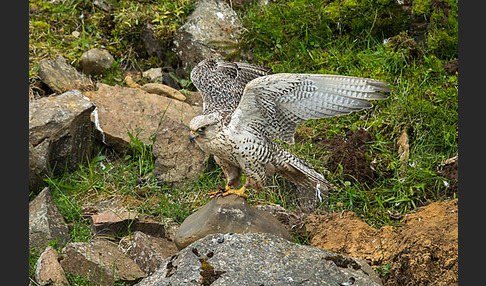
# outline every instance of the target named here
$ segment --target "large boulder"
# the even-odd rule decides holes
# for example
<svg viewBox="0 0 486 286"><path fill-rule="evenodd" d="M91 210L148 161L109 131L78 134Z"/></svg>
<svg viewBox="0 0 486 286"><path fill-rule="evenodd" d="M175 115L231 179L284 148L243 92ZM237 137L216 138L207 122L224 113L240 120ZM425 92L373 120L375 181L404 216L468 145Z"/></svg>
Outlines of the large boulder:
<svg viewBox="0 0 486 286"><path fill-rule="evenodd" d="M96 91L87 92L84 94L96 104L97 110L93 114L92 119L104 143L112 147L119 152L125 152L129 149L130 141L129 132L140 140L145 144L151 143L151 136L157 131L161 120L168 117L187 126L191 119L202 112L202 108L190 106L186 103L155 94L149 93L137 88L129 88L118 86L111 86L100 83Z"/></svg>
<svg viewBox="0 0 486 286"><path fill-rule="evenodd" d="M165 259L155 273L141 281L136 285L210 285L214 286L223 285L348 285L373 286L382 285L381 280L366 262L327 251L316 247L300 245L274 235L258 233L246 233L244 234L215 234L209 235L193 243L181 251L169 258Z"/></svg>
<svg viewBox="0 0 486 286"><path fill-rule="evenodd" d="M177 30L174 36L174 51L182 62L183 69L187 72L202 60L208 58L224 59L226 55L235 51L227 46L238 43L243 27L242 22L234 10L229 5L226 1L218 0L201 0L192 14L187 17L186 23Z"/></svg>
<svg viewBox="0 0 486 286"><path fill-rule="evenodd" d="M96 103L98 109L93 114L92 119L104 143L112 147L119 152L125 152L129 151L130 141L129 132L145 144L153 144L153 153L156 158L154 170L154 174L157 178L170 183L184 183L198 179L204 168L206 156L196 145L189 142L189 123L192 118L202 113L202 107L192 106L181 101L146 92L137 88L129 88L100 84L98 91L86 92L86 96Z"/></svg>
<svg viewBox="0 0 486 286"><path fill-rule="evenodd" d="M273 234L288 240L292 239L285 227L274 216L267 212L257 209L249 204L242 198L233 194L225 197L217 197L213 199L194 213L185 219L177 231L174 238L175 243L178 249L183 249L193 242L210 234L219 233L254 233L261 232Z"/></svg>
<svg viewBox="0 0 486 286"><path fill-rule="evenodd" d="M69 228L60 212L55 204L49 189L45 188L36 198L29 203L29 247L33 248L39 252L45 249L49 242L57 240L57 245L62 246L68 242L70 238L69 233Z"/></svg>
<svg viewBox="0 0 486 286"><path fill-rule="evenodd" d="M66 168L71 170L77 168L79 164L84 162L87 156L91 151L91 146L92 124L90 118L91 112L95 109L95 105L80 92L76 90L72 90L57 96L45 97L29 102L29 187L30 191L37 193L45 184L43 180L47 175L55 175L58 171L62 171Z"/></svg>

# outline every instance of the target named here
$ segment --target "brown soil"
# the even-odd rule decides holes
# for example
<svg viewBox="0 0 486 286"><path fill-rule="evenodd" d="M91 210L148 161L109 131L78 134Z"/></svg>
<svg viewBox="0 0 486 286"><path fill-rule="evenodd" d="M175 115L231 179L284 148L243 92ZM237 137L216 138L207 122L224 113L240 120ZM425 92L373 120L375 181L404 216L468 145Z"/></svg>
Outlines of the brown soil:
<svg viewBox="0 0 486 286"><path fill-rule="evenodd" d="M420 208L415 212L406 215L401 221L402 227L385 226L379 229L373 228L358 218L354 212L328 213L315 214L308 216L307 231L311 232L311 245L345 255L362 259L366 261L377 271L383 274L382 278L384 285L458 285L458 199L448 201L436 202Z"/></svg>
<svg viewBox="0 0 486 286"><path fill-rule="evenodd" d="M456 74L458 71L458 61L456 58L456 60L446 63L443 64L442 67L444 70L446 72L450 74Z"/></svg>
<svg viewBox="0 0 486 286"><path fill-rule="evenodd" d="M447 162L448 160L441 166L439 166L439 169L438 173L442 176L443 176L448 180L449 186L446 191L447 193L441 195L447 196L451 196L454 194L458 195L458 158L456 157L454 158L448 159L452 162Z"/></svg>
<svg viewBox="0 0 486 286"><path fill-rule="evenodd" d="M312 140L317 144L317 148L324 146L331 151L331 155L327 163L327 167L331 173L334 173L340 169L339 165L341 165L343 174L345 179L353 181L356 180L362 183L372 184L377 174L372 165L370 160L366 158L365 154L368 150L367 142L375 140L372 135L363 129L360 129L354 132L349 130L347 130L345 138L336 137L328 139L320 137L317 137Z"/></svg>

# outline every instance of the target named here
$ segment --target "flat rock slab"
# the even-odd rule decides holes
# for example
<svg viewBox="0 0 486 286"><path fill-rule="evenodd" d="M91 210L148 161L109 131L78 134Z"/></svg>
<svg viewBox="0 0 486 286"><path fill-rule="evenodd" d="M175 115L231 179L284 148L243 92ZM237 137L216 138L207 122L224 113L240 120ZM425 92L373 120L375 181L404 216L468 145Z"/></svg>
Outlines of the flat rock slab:
<svg viewBox="0 0 486 286"><path fill-rule="evenodd" d="M115 281L119 281L131 284L136 282L145 276L145 274L136 263L120 250L117 245L103 239L95 239L89 242L71 242L66 245L62 252L64 257L61 261L61 265L65 272L71 273L85 278L97 285L113 285Z"/></svg>
<svg viewBox="0 0 486 286"><path fill-rule="evenodd" d="M37 193L44 185L43 178L47 175L54 175L58 170L61 171L66 167L70 169L78 168L79 164L85 161L91 149L92 124L90 118L90 114L95 108L95 104L87 98L80 92L76 90L72 90L56 96L45 97L35 100L29 101L29 186L30 190Z"/></svg>
<svg viewBox="0 0 486 286"><path fill-rule="evenodd" d="M242 198L233 194L225 197L217 197L213 199L194 213L185 219L177 231L174 238L175 243L178 249L183 249L193 242L210 234L219 233L255 233L260 232L273 234L288 240L292 239L285 227L273 216L267 212L259 210L250 205Z"/></svg>
<svg viewBox="0 0 486 286"><path fill-rule="evenodd" d="M101 200L97 202L85 205L82 209L83 217L89 219L91 230L94 236L115 240L127 235L136 231L141 231L155 237L166 237L165 225L150 217L146 216L140 216L136 209L136 203L132 206L129 200L130 196L125 196L115 195Z"/></svg>
<svg viewBox="0 0 486 286"><path fill-rule="evenodd" d="M164 260L160 268L150 276L145 278L136 285L210 285L214 286L223 285L348 285L373 286L382 285L381 280L366 262L361 260L344 256L311 246L300 245L270 234L254 233L244 234L212 234L193 243L173 256Z"/></svg>
<svg viewBox="0 0 486 286"><path fill-rule="evenodd" d="M84 93L97 105L97 110L93 113L92 120L100 133L104 143L112 147L119 152L126 152L130 145L130 139L128 132L135 136L145 144L151 143L151 137L156 131L162 118L168 117L187 126L192 118L202 113L202 108L198 107L194 107L180 101L149 93L137 88L129 88L117 86L111 86L104 84L98 84L98 90Z"/></svg>
<svg viewBox="0 0 486 286"><path fill-rule="evenodd" d="M93 90L95 86L89 77L84 74L79 72L72 66L66 63L66 60L61 56L60 56L54 60L45 60L40 62L39 67L38 74L41 80L51 88L54 92L59 94L65 92L76 89L82 91Z"/></svg>
<svg viewBox="0 0 486 286"><path fill-rule="evenodd" d="M29 204L29 247L32 247L40 252L44 250L50 241L54 241L57 240L58 245L62 246L70 240L69 232L69 228L60 212L55 204L49 189L44 187L44 190L33 200Z"/></svg>
<svg viewBox="0 0 486 286"><path fill-rule="evenodd" d="M89 217L90 225L91 230L94 236L112 237L113 238L124 236L130 231L130 227L138 216L138 213L125 209L118 210L107 210L98 214L95 214Z"/></svg>
<svg viewBox="0 0 486 286"><path fill-rule="evenodd" d="M36 264L35 277L36 282L40 285L44 285L61 286L63 285L68 286L69 283L65 274L58 260L59 256L57 251L49 245L38 259Z"/></svg>

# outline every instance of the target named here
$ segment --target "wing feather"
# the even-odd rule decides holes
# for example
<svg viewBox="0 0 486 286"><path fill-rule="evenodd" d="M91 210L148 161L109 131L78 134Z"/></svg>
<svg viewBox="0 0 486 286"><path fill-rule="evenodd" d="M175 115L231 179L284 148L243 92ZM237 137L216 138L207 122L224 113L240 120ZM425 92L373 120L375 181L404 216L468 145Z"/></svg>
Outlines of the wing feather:
<svg viewBox="0 0 486 286"><path fill-rule="evenodd" d="M290 74L282 73L259 77L249 82L244 90L240 103L232 116L230 124L235 130L250 129L253 133L281 140L288 143L294 143L294 136L297 125L310 119L315 119L347 114L374 106L368 100L386 99L387 95L383 94L391 91L387 82L372 79L335 75L307 74Z"/></svg>
<svg viewBox="0 0 486 286"><path fill-rule="evenodd" d="M208 59L200 62L191 72L191 80L201 94L203 101L203 114L208 114L217 111L234 111L240 101L244 89L247 83L256 78L273 73L271 69L251 64L236 62L229 62L217 61L213 59Z"/></svg>

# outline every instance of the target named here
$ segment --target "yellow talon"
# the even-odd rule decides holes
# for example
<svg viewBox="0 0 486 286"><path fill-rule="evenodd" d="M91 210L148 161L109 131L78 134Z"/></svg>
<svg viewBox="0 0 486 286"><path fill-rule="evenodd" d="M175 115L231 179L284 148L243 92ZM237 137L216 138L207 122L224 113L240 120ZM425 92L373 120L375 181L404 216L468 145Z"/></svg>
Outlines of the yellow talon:
<svg viewBox="0 0 486 286"><path fill-rule="evenodd" d="M248 196L249 195L245 194L245 190L246 190L245 186L241 187L239 190L235 190L230 187L231 186L226 186L225 190L222 195L223 197L228 195L231 194L235 194L243 198L247 198Z"/></svg>
<svg viewBox="0 0 486 286"><path fill-rule="evenodd" d="M247 198L248 196L248 195L244 193L246 189L244 186L238 190L235 190L231 188L231 187L227 185L225 188L217 191L206 194L211 198L213 198L217 196L217 195L221 195L224 197L231 194L235 194L243 198Z"/></svg>

